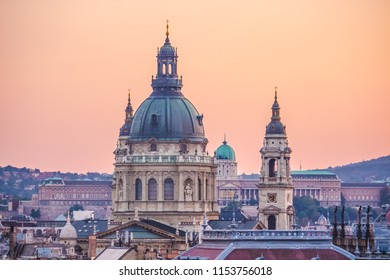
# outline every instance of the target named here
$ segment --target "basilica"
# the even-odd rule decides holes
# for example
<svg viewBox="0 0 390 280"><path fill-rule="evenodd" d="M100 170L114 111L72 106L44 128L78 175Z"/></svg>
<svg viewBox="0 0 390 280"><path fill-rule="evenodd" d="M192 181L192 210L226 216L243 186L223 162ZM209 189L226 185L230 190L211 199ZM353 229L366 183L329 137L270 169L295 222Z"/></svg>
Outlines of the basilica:
<svg viewBox="0 0 390 280"><path fill-rule="evenodd" d="M218 179L227 180L237 178L237 165L234 151L225 140L212 156L207 153L207 140L203 123L204 117L182 93L182 80L177 71L178 59L177 50L171 44L167 25L165 42L157 54L157 74L152 79L152 93L139 107L134 114L129 94L124 123L120 130L115 156L115 166L112 190L112 219L118 222L126 222L136 215L143 218L153 219L184 230L200 229L202 224L209 220L217 220L219 215L219 198L223 192L228 192L228 188L224 189L216 183ZM291 229L293 222L293 209L292 205L293 189L291 181L290 162L291 149L289 149L285 126L281 122L276 88L271 120L267 128L261 152L262 160L260 176L256 189L243 193L247 201L255 201L258 205L258 213L256 218L264 229Z"/></svg>
<svg viewBox="0 0 390 280"><path fill-rule="evenodd" d="M143 218L148 218L160 221L181 229L199 227L206 215L210 219L217 219L218 215L217 194L215 184L216 180L217 166L215 158L207 153L208 140L205 136L203 117L189 100L182 93L182 78L177 74L178 59L177 50L170 43L168 24L164 46L158 49L157 58L157 74L152 79L152 93L139 107L134 114L129 95L125 121L121 128L115 155L115 166L112 193L112 214L114 220L122 222L127 221L136 214Z"/></svg>

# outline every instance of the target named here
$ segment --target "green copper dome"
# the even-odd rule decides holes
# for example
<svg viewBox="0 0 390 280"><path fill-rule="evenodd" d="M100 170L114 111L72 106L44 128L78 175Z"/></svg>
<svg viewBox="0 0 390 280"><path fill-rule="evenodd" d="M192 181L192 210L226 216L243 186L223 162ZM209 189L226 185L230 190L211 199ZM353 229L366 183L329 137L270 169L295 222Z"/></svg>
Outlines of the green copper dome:
<svg viewBox="0 0 390 280"><path fill-rule="evenodd" d="M217 159L222 160L230 160L234 161L236 160L235 153L232 147L228 145L227 144L227 140L223 141L223 145L219 146L217 150L216 151L216 155Z"/></svg>

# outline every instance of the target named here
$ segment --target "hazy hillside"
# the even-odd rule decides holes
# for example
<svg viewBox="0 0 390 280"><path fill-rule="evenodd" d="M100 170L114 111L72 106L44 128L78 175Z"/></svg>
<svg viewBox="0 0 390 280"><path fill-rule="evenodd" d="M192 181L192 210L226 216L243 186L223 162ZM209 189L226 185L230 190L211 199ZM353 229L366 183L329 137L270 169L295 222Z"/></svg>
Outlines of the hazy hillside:
<svg viewBox="0 0 390 280"><path fill-rule="evenodd" d="M349 164L348 165L333 167L328 168L328 170L337 174L340 179L344 182L365 182L380 181L385 180L390 177L390 156L385 156L379 158L361 162Z"/></svg>

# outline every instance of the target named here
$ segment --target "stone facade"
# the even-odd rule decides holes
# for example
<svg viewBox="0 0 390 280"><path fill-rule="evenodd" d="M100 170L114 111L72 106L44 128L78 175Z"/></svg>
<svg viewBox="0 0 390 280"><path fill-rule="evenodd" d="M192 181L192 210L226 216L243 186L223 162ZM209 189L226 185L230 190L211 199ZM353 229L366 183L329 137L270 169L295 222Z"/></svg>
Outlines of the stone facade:
<svg viewBox="0 0 390 280"><path fill-rule="evenodd" d="M266 129L266 134L263 142L263 146L260 151L262 158L259 187L259 221L265 225L270 230L284 230L292 228L293 220L293 191L292 180L290 170L290 158L291 150L289 147L285 127L280 121L279 106L277 99L277 93L275 90L275 100L272 109L272 118Z"/></svg>
<svg viewBox="0 0 390 280"><path fill-rule="evenodd" d="M35 204L30 207L39 208L41 215L40 220L53 220L58 216L67 212L70 208L76 204L81 205L86 210L91 210L95 212L95 218L104 218L110 214L111 200L111 181L65 181L59 178L50 178L43 181L41 185L39 185L38 200L38 205ZM24 207L24 212L30 214L31 209Z"/></svg>
<svg viewBox="0 0 390 280"><path fill-rule="evenodd" d="M385 187L390 185L390 183L341 183L341 191L346 201L345 205L353 207L358 205L373 206L380 206L380 191Z"/></svg>
<svg viewBox="0 0 390 280"><path fill-rule="evenodd" d="M194 229L193 225L201 226L205 213L210 220L218 217L216 180L217 166L215 158L209 155L206 148L208 141L204 134L203 117L192 104L181 92L182 78L177 75L177 50L171 46L167 27L166 39L163 46L158 50L157 61L157 75L152 80L153 93L140 105L133 117L133 112L129 97L126 113L125 123L121 128L115 155L115 166L112 190L112 196L113 220L125 222L136 214L143 218L151 218L182 229Z"/></svg>
<svg viewBox="0 0 390 280"><path fill-rule="evenodd" d="M324 207L338 205L336 206L341 206L341 180L337 176L337 175L328 171L316 170L309 171L293 171L292 175L294 190L294 196L299 197L308 196L319 201L320 205Z"/></svg>

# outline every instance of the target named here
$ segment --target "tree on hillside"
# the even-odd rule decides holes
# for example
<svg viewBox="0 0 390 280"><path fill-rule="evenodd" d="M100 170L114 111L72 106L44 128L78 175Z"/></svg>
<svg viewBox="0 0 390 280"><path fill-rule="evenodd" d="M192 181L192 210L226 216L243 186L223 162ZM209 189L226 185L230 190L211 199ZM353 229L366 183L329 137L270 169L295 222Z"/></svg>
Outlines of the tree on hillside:
<svg viewBox="0 0 390 280"><path fill-rule="evenodd" d="M308 196L305 196L301 197L294 197L293 201L293 205L295 210L296 215L298 224L302 225L303 226L307 225L308 220L309 221L313 222L317 220L321 214L321 208L318 201Z"/></svg>
<svg viewBox="0 0 390 280"><path fill-rule="evenodd" d="M40 217L41 216L40 209L34 210L36 209L31 209L31 211L30 216L35 219L38 220Z"/></svg>
<svg viewBox="0 0 390 280"><path fill-rule="evenodd" d="M69 212L71 217L73 217L73 212L76 211L84 210L83 206L78 204L75 204L69 208ZM67 216L67 213L65 213L65 216Z"/></svg>
<svg viewBox="0 0 390 280"><path fill-rule="evenodd" d="M380 205L389 204L390 204L390 187L388 186L383 187L380 191Z"/></svg>

